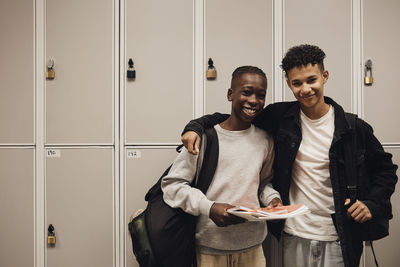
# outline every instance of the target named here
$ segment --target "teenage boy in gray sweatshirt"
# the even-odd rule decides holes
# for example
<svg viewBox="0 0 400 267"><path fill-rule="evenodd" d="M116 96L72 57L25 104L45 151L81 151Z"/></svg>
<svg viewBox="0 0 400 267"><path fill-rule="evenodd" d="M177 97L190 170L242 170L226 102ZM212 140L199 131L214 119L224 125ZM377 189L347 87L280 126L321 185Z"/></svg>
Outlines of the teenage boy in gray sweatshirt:
<svg viewBox="0 0 400 267"><path fill-rule="evenodd" d="M197 170L198 155L192 155L185 148L177 157L169 173L162 181L162 189L164 193L164 201L173 208L179 208L192 215L199 216L196 231L196 239L197 263L199 267L212 266L265 267L266 263L261 244L266 237L267 229L265 221L248 222L240 218L227 213L227 209L237 206L245 206L251 208L259 208L261 204L267 206L276 206L281 205L279 193L273 189L270 183L272 176L272 166L274 157L273 140L266 132L255 127L251 122L255 116L261 112L265 103L267 80L265 73L259 68L251 66L243 66L236 69L232 75L231 88L228 89L227 98L232 104L231 113L228 119L214 126L217 133L219 144L219 157L215 174L208 190L205 195L199 190L190 186Z"/></svg>

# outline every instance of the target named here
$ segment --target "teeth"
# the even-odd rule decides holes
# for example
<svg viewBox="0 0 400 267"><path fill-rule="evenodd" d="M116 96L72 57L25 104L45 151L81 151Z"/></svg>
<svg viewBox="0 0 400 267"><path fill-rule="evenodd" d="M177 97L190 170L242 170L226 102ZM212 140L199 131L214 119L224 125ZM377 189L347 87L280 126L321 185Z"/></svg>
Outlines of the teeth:
<svg viewBox="0 0 400 267"><path fill-rule="evenodd" d="M247 108L243 108L246 112L252 114L256 113L256 109Z"/></svg>

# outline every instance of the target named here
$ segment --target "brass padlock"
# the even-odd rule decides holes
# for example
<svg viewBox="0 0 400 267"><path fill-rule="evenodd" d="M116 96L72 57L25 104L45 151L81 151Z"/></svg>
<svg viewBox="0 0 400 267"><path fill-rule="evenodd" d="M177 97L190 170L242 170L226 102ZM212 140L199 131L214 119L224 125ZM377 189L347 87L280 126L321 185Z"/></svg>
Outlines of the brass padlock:
<svg viewBox="0 0 400 267"><path fill-rule="evenodd" d="M212 80L216 79L217 75L216 69L215 68L213 64L213 60L210 58L209 57L208 64L208 68L206 72L206 76L207 80Z"/></svg>
<svg viewBox="0 0 400 267"><path fill-rule="evenodd" d="M54 236L48 236L47 239L47 244L51 246L55 245L56 243L56 237Z"/></svg>
<svg viewBox="0 0 400 267"><path fill-rule="evenodd" d="M55 76L54 65L54 60L50 59L48 62L47 66L46 77L47 80L54 80Z"/></svg>
<svg viewBox="0 0 400 267"><path fill-rule="evenodd" d="M364 77L364 84L369 86L373 84L373 77L371 76L366 76L368 77Z"/></svg>
<svg viewBox="0 0 400 267"><path fill-rule="evenodd" d="M368 59L365 64L365 71L364 84L368 86L372 85L373 84L372 69L372 60L370 59Z"/></svg>
<svg viewBox="0 0 400 267"><path fill-rule="evenodd" d="M56 242L56 236L55 238L54 228L52 224L50 224L48 228L47 245L50 246L55 246Z"/></svg>
<svg viewBox="0 0 400 267"><path fill-rule="evenodd" d="M55 76L55 72L52 68L48 68L48 70L46 72L46 79L49 80L54 80Z"/></svg>

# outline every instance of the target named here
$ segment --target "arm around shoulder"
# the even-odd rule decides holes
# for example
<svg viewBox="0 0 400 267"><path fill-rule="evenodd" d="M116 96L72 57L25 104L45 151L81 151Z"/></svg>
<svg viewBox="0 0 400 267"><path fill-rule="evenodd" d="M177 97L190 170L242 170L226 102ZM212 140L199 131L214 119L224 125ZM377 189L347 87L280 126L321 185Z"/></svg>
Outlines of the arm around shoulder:
<svg viewBox="0 0 400 267"><path fill-rule="evenodd" d="M194 131L200 136L204 133L204 129L213 127L213 126L222 122L226 120L229 116L230 115L218 113L214 113L214 114L202 116L202 117L192 120L186 125L182 133L182 136L185 132L190 131Z"/></svg>

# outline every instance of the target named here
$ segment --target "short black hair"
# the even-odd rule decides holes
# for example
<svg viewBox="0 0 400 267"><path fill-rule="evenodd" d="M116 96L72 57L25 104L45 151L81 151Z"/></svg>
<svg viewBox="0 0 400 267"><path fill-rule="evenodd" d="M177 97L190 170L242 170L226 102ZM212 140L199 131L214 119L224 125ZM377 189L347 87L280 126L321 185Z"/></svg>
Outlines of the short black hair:
<svg viewBox="0 0 400 267"><path fill-rule="evenodd" d="M265 83L267 87L267 78L265 73L264 72L264 71L257 67L253 66L240 66L233 71L232 75L231 84L231 88L233 88L234 84L235 81L239 79L242 75L247 73L260 75L262 77L265 79Z"/></svg>
<svg viewBox="0 0 400 267"><path fill-rule="evenodd" d="M288 73L294 67L306 66L310 63L313 65L318 64L319 68L320 68L321 72L324 71L324 65L323 61L326 55L318 46L306 44L301 44L303 45L295 46L289 49L282 60L282 64L281 66L285 73L286 78Z"/></svg>

